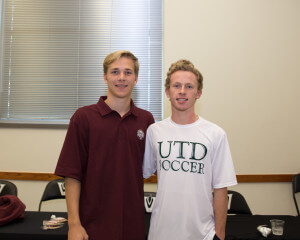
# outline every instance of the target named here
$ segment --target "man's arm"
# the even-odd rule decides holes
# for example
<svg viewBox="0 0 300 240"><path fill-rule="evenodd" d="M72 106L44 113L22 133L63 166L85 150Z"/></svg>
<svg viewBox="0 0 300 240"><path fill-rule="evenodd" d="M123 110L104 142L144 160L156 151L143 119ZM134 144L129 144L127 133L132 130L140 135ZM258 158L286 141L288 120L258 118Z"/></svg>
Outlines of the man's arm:
<svg viewBox="0 0 300 240"><path fill-rule="evenodd" d="M226 239L225 238L225 231L227 215L228 201L227 188L222 188L218 189L214 189L214 200L213 204L215 220L215 227L216 235L222 240Z"/></svg>
<svg viewBox="0 0 300 240"><path fill-rule="evenodd" d="M66 176L65 181L66 199L68 215L68 226L69 224L68 240L88 240L88 236L85 230L81 224L79 214L79 201L80 195L81 185L80 181L77 180L72 178L67 178Z"/></svg>

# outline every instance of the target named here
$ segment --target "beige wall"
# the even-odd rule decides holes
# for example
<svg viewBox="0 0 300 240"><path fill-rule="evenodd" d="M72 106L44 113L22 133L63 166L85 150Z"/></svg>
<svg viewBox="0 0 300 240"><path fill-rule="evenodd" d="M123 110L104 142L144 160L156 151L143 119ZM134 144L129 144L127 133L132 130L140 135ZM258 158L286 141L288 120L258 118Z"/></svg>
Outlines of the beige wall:
<svg viewBox="0 0 300 240"><path fill-rule="evenodd" d="M181 58L189 58L204 75L204 84L203 95L198 102L196 108L198 113L205 118L218 124L227 132L237 174L300 173L300 124L300 80L300 14L300 0L219 0L164 0L164 76L171 63ZM1 171L53 172L67 129L18 127L0 127L0 161ZM242 192L246 197L253 212L259 214L296 214L292 199L290 183L244 183L232 188ZM15 181L19 187L19 197L25 202L28 210L36 210L45 182ZM166 99L165 104L165 117L170 116L170 106ZM156 185L147 184L144 189L156 191Z"/></svg>

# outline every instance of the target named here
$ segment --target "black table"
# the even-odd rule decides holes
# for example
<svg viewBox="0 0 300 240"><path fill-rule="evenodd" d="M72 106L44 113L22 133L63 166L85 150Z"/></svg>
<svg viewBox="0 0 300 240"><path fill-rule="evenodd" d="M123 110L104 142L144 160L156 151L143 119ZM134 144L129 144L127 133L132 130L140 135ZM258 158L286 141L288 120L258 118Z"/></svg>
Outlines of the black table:
<svg viewBox="0 0 300 240"><path fill-rule="evenodd" d="M53 214L57 217L63 217L67 218L67 213L63 212L36 212L26 211L25 214L24 219L19 221L15 221L3 226L0 226L0 239L3 240L55 240L67 240L68 226L66 223L62 228L52 230L44 230L41 228L43 224L43 220L49 220Z"/></svg>
<svg viewBox="0 0 300 240"><path fill-rule="evenodd" d="M251 216L241 215L231 215L227 217L226 234L226 239L229 240L291 240L300 240L300 217L282 215L278 216L274 215L255 215ZM44 220L49 220L52 214L56 215L58 217L67 217L67 213L49 212L33 212L27 211L23 220L15 222L12 222L4 226L0 226L0 240L67 240L68 227L66 223L63 228L52 230L42 230L41 227ZM269 219L283 219L285 222L284 232L283 236L276 236L271 233L267 238L263 237L257 230L257 225L267 225L270 227ZM148 228L150 216L146 214L146 224L145 228Z"/></svg>
<svg viewBox="0 0 300 240"><path fill-rule="evenodd" d="M269 240L300 240L300 219L299 217L283 215L254 215L250 216L244 215L233 215L227 217L226 232L226 239L229 240L264 240L262 239ZM257 229L258 225L266 225L270 227L270 219L280 219L285 221L283 236L277 236L270 233L267 238L263 237Z"/></svg>

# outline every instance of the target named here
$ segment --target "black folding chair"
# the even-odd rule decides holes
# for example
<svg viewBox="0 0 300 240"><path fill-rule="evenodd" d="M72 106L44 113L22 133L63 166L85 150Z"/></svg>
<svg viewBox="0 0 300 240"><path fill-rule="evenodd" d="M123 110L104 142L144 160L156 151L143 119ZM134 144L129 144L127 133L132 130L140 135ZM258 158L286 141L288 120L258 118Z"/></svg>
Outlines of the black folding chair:
<svg viewBox="0 0 300 240"><path fill-rule="evenodd" d="M300 217L299 209L296 197L296 194L300 193L300 173L298 174L296 174L292 179L293 196L293 197L298 216Z"/></svg>
<svg viewBox="0 0 300 240"><path fill-rule="evenodd" d="M243 195L238 192L230 190L228 190L228 214L239 214L252 215L252 213Z"/></svg>
<svg viewBox="0 0 300 240"><path fill-rule="evenodd" d="M146 240L148 235L150 225L150 221L153 207L155 202L156 196L156 192L144 192L144 198L145 216L145 228Z"/></svg>
<svg viewBox="0 0 300 240"><path fill-rule="evenodd" d="M65 180L63 179L57 179L49 182L46 186L41 199L39 205L38 211L41 211L41 207L43 202L56 199L65 199Z"/></svg>
<svg viewBox="0 0 300 240"><path fill-rule="evenodd" d="M17 190L17 186L13 183L9 181L5 180L0 180L0 196L9 195L13 195L17 196L18 191Z"/></svg>

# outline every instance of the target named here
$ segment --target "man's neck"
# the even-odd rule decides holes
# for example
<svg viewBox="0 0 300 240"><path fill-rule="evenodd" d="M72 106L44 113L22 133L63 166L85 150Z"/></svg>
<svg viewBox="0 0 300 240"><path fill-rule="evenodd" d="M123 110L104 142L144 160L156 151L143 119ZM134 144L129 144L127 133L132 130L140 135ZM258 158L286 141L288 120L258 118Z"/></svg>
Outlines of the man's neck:
<svg viewBox="0 0 300 240"><path fill-rule="evenodd" d="M172 121L178 124L184 125L185 124L191 124L195 122L199 119L199 117L194 111L188 112L172 111L172 113L171 117Z"/></svg>
<svg viewBox="0 0 300 240"><path fill-rule="evenodd" d="M130 110L130 106L131 98L116 98L109 96L107 96L107 99L105 101L106 104L113 110L119 113L120 116L122 117Z"/></svg>

